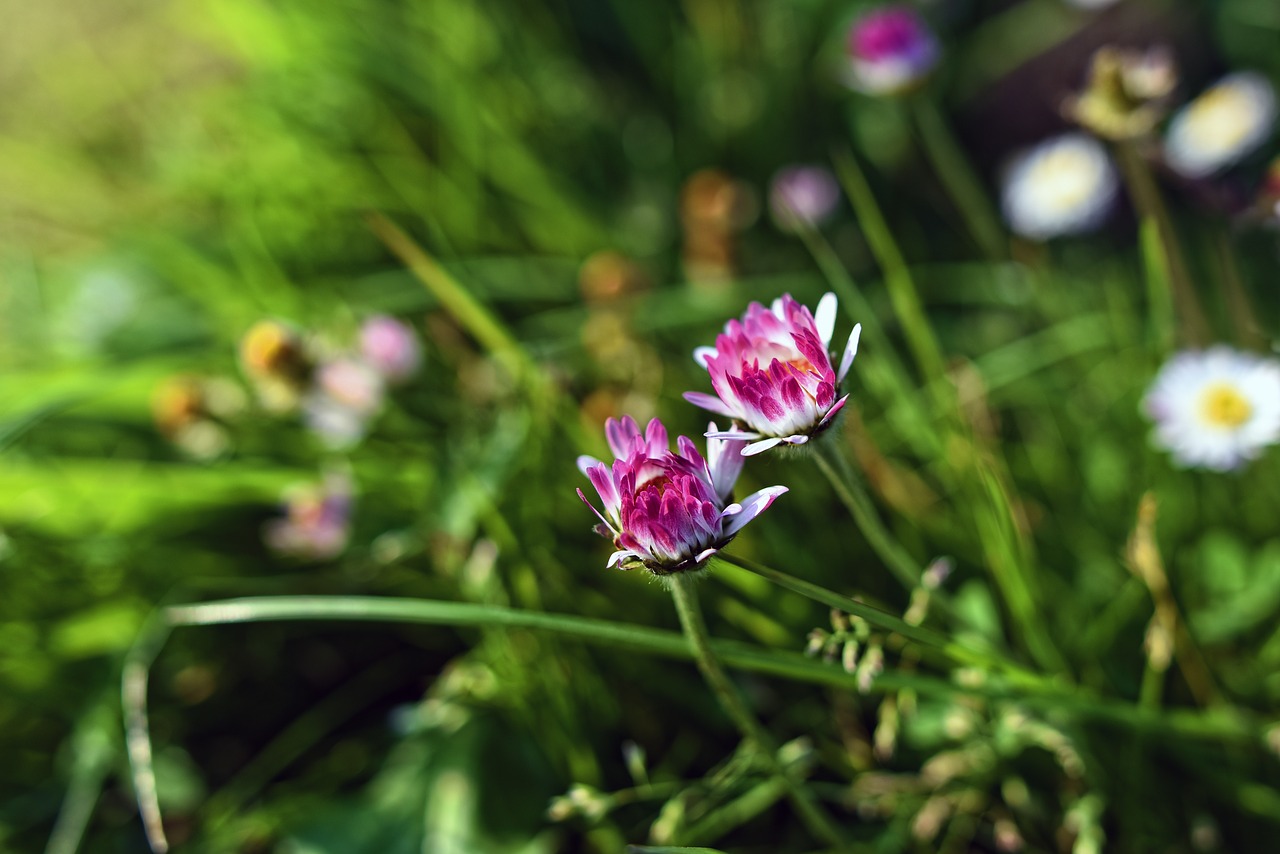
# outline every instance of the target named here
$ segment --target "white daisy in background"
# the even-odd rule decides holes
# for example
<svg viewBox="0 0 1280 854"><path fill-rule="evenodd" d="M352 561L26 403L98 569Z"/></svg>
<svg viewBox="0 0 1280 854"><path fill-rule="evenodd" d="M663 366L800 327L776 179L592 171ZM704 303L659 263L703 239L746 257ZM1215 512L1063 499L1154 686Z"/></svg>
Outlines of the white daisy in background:
<svg viewBox="0 0 1280 854"><path fill-rule="evenodd" d="M1277 116L1276 94L1270 82L1259 73L1241 72L1225 76L1175 115L1166 134L1165 159L1170 168L1187 178L1202 178L1220 171L1251 154L1271 135Z"/></svg>
<svg viewBox="0 0 1280 854"><path fill-rule="evenodd" d="M1170 452L1177 466L1229 471L1258 456L1265 447L1280 441L1280 361L1219 345L1204 351L1180 351L1161 368L1143 400L1143 408L1155 423L1153 443Z"/></svg>
<svg viewBox="0 0 1280 854"><path fill-rule="evenodd" d="M1092 137L1081 133L1069 133L1048 140L1015 156L1006 171L1002 199L1005 218L1016 233L1037 240L1089 231L1101 225L1111 210L1117 194L1117 176L1103 144Z"/></svg>

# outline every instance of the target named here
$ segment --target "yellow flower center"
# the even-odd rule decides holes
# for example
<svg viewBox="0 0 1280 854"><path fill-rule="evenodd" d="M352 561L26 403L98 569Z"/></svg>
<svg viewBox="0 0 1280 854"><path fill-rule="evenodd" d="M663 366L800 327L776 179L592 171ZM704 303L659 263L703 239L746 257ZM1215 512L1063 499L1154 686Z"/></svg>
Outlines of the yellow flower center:
<svg viewBox="0 0 1280 854"><path fill-rule="evenodd" d="M1205 389L1200 398L1200 412L1205 422L1212 426L1222 428L1237 428L1252 416L1253 408L1249 400L1235 387L1224 383L1216 383Z"/></svg>

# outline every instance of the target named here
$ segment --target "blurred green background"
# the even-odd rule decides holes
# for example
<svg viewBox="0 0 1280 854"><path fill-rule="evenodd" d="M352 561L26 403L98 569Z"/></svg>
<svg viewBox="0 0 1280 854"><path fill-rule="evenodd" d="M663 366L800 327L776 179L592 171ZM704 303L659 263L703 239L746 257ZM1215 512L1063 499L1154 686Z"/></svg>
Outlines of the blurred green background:
<svg viewBox="0 0 1280 854"><path fill-rule="evenodd" d="M145 851L126 752L119 686L124 659L160 605L255 594L401 596L505 606L675 629L675 613L657 582L603 568L609 550L575 495L578 453L602 453L602 419L626 412L696 437L706 420L678 396L707 382L688 354L753 300L790 292L811 307L830 285L803 242L776 229L766 209L768 178L788 163L857 158L916 282L963 406L963 442L914 374L865 225L845 201L824 235L880 320L853 368L846 441L897 540L919 562L952 555L952 612L937 628L1055 674L1102 710L1021 705L1019 698L826 687L747 673L739 682L778 739L807 738L813 784L870 851L1022 850L1267 851L1280 833L1280 630L1280 461L1274 451L1238 475L1179 472L1150 443L1138 401L1164 357L1148 326L1150 265L1127 207L1098 236L1037 245L1014 239L1002 258L984 258L934 164L909 101L855 95L834 74L855 3L820 0L562 0L541 4L477 0L71 0L49 3L0 2L0 841L9 851ZM814 850L784 801L760 795L734 752L739 740L691 665L526 629L294 622L175 629L151 670L150 716L159 799L175 850L219 852L614 852L627 843L708 845L744 853ZM1094 15L1055 0L922 2L946 49L945 69L915 100L938 108L991 198L1008 153L1067 126L1058 109L1102 44L1174 44L1188 94L1229 68L1253 68L1280 80L1280 14L1271 0L1125 0ZM344 342L374 312L411 323L425 351L422 373L394 391L361 444L335 452L297 421L259 408L235 356L240 338L260 318L282 318L322 340ZM762 459L745 472L743 489L784 482L792 489L732 549L899 613L910 601L806 461ZM1169 184L1171 212L1219 339L1233 335L1219 284L1232 264L1269 339L1278 331L1276 232L1240 226ZM1123 557L1142 495L1159 503L1157 535L1173 594L1213 679L1207 704L1174 666L1152 706L1140 706L1153 597ZM702 587L713 635L798 652L828 610L726 566ZM349 546L340 557L310 562L271 554L261 537L286 488L346 470L356 491ZM196 456L167 438L152 414L157 389L176 376L226 379L244 399L218 422L222 444ZM1031 579L1031 620L1000 580L1001 568ZM911 653L890 645L886 673L916 669ZM443 264L414 274L413 244ZM579 783L578 805L548 806ZM920 665L948 685L966 678Z"/></svg>

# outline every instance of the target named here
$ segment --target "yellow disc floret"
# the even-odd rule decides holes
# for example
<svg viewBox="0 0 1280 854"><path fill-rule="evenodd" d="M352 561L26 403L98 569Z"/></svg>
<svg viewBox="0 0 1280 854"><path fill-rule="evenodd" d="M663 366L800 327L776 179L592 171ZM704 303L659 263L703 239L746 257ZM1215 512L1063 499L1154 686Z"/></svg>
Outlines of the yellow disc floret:
<svg viewBox="0 0 1280 854"><path fill-rule="evenodd" d="M1253 405L1235 386L1224 383L1215 383L1205 388L1200 397L1200 413L1204 421L1211 426L1224 429L1236 428L1249 420L1253 413Z"/></svg>

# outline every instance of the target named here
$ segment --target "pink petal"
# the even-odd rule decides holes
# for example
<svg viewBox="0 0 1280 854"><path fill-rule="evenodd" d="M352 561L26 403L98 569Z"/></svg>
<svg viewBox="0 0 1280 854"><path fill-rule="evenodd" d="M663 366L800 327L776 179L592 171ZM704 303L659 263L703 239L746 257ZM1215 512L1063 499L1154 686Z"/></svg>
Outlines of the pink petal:
<svg viewBox="0 0 1280 854"><path fill-rule="evenodd" d="M737 417L736 413L718 397L695 391L690 391L683 394L685 400L705 410L731 418Z"/></svg>
<svg viewBox="0 0 1280 854"><path fill-rule="evenodd" d="M821 427L831 422L834 418L841 410L845 405L851 395L847 394L833 404L821 421L818 426Z"/></svg>
<svg viewBox="0 0 1280 854"><path fill-rule="evenodd" d="M712 438L708 440L707 446L709 462L708 467L713 487L721 500L726 500L731 493L745 461L741 453L742 448L738 442L733 440ZM710 432L716 432L716 424L712 423L708 425Z"/></svg>
<svg viewBox="0 0 1280 854"><path fill-rule="evenodd" d="M597 510L594 506L587 498L579 487L577 494L582 500L603 523L612 531L617 535L619 533L616 527Z"/></svg>
<svg viewBox="0 0 1280 854"><path fill-rule="evenodd" d="M710 359L716 356L718 352L715 347L702 346L695 348L693 355L695 362L705 369L708 368L708 363Z"/></svg>
<svg viewBox="0 0 1280 854"><path fill-rule="evenodd" d="M605 430L607 441L616 458L624 458L630 456L636 440L641 435L638 426L632 417L628 415L619 420L611 419L606 420Z"/></svg>
<svg viewBox="0 0 1280 854"><path fill-rule="evenodd" d="M577 465L580 471L585 475L589 476L589 469L597 465L601 464L599 460L589 455L580 455L577 459Z"/></svg>

